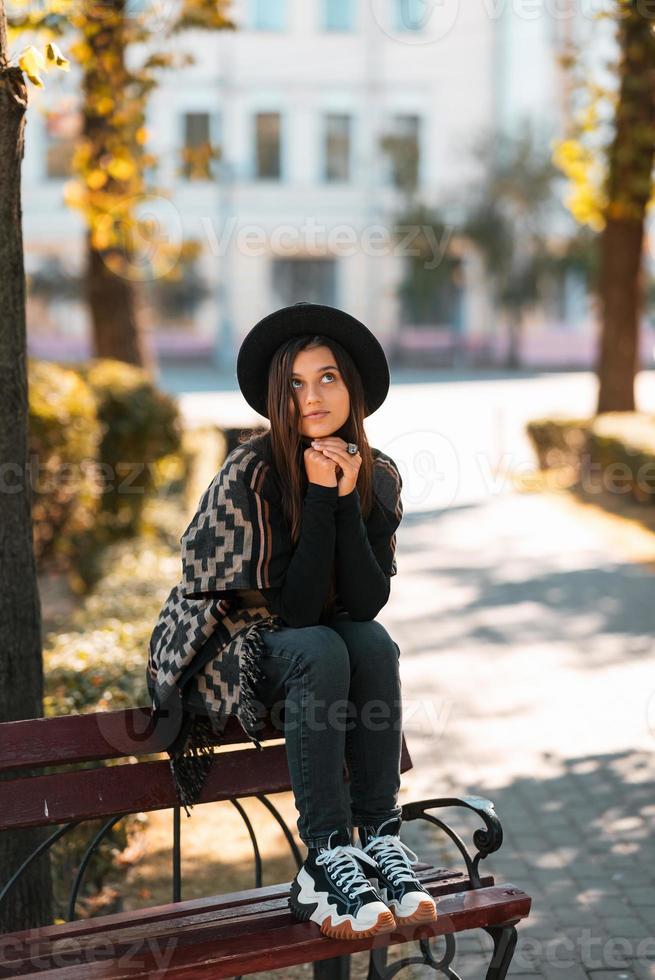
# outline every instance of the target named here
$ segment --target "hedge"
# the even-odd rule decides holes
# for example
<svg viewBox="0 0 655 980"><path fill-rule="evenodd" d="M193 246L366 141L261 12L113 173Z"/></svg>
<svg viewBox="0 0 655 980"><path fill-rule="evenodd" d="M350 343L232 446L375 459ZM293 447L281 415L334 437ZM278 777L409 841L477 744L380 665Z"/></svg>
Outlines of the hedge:
<svg viewBox="0 0 655 980"><path fill-rule="evenodd" d="M109 541L138 533L146 500L168 482L185 483L187 464L182 448L182 424L176 400L156 389L146 372L132 365L110 359L96 359L80 364L61 364L28 358L29 426L29 454L35 553L39 572L53 568L70 573L71 584L81 592L95 579L98 550Z"/></svg>
<svg viewBox="0 0 655 980"><path fill-rule="evenodd" d="M596 489L629 495L632 499L644 503L655 503L655 416L640 412L606 412L590 418L542 418L530 421L526 428L537 457L539 468L545 470L568 465L576 471L578 481L588 490Z"/></svg>

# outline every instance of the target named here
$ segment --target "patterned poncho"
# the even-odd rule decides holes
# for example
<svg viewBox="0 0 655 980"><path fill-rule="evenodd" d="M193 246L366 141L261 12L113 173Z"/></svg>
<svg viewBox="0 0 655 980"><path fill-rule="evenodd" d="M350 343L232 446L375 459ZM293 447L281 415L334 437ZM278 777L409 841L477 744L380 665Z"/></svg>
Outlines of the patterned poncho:
<svg viewBox="0 0 655 980"><path fill-rule="evenodd" d="M269 453L271 437L268 432L236 447L228 456L200 500L197 511L181 538L182 577L167 596L151 635L146 675L155 722L165 714L175 736L167 746L177 798L186 811L197 801L213 757L213 746L231 714L236 715L245 734L261 749L256 733L255 687L261 676L258 660L263 650L262 631L282 629L287 624L271 612L260 589L282 587L294 547L281 504L281 491ZM380 450L372 449L374 499L388 525L392 575L396 573L395 545L396 530L402 518L401 479L394 461Z"/></svg>

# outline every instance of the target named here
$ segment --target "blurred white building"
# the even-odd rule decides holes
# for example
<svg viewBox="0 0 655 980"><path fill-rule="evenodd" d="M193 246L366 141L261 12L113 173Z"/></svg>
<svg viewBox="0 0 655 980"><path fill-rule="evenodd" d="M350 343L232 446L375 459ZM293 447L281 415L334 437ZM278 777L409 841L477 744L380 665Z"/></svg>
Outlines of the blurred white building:
<svg viewBox="0 0 655 980"><path fill-rule="evenodd" d="M571 4L571 18L555 18L548 3L534 16L538 4L484 0L237 0L232 7L238 31L188 32L174 43L194 51L195 65L165 74L149 105L149 145L159 158L155 181L167 194L143 202L171 242L196 241L202 247L196 277L205 283L171 319L150 313L151 336L160 354L208 359L231 368L241 338L260 317L277 308L303 299L345 308L370 326L388 350L393 350L402 329L411 342L412 328L397 292L416 233L400 227L406 203L407 167L416 167L416 197L456 220L463 188L477 177L471 141L489 129L510 128L527 116L538 121L544 139L558 132L565 99L555 57L563 32L579 30L580 8ZM78 79L74 70L40 93L28 124L23 188L24 234L29 272L41 271L29 311L29 342L33 353L60 358L88 354L86 310L60 283L84 263L84 230L80 217L62 203L75 133ZM476 257L463 252L459 278L439 325L465 340L466 350L498 354L503 345ZM558 353L547 339L554 328L563 362L589 363L595 340L584 297L571 291L561 311L562 325L543 318L527 330L525 357L530 362L530 331L541 363ZM209 143L221 146L221 160L210 161L206 171L184 166L185 153ZM167 0L151 0L150 15L165 18ZM432 243L436 265L445 242ZM48 291L48 272L59 284Z"/></svg>

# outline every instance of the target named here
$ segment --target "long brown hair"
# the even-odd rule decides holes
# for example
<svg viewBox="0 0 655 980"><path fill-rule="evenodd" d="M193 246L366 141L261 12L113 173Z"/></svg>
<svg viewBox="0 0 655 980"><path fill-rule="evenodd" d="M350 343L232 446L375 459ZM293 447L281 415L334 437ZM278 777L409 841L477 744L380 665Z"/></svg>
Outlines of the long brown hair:
<svg viewBox="0 0 655 980"><path fill-rule="evenodd" d="M348 419L340 429L331 434L357 444L362 460L356 484L360 500L360 507L363 517L367 520L373 506L373 457L364 429L365 395L360 374L348 352L336 340L317 335L292 338L282 344L272 357L268 377L267 410L270 423L270 443L272 462L281 486L283 511L290 529L292 543L296 543L299 537L303 503L308 484L303 455L310 441L302 435L299 424L302 414L295 388L291 383L294 360L299 351L326 345L331 351L349 393L350 411ZM336 578L333 564L330 584L321 615L322 619L333 611L336 594ZM289 404L290 394L295 406L295 418L291 415Z"/></svg>

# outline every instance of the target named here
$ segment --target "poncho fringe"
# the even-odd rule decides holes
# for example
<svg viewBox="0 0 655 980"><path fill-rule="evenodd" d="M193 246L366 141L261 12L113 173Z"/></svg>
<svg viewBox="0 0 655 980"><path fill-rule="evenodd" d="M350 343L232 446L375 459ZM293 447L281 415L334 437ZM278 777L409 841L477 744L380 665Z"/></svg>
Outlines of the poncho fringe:
<svg viewBox="0 0 655 980"><path fill-rule="evenodd" d="M174 743L168 749L170 769L178 802L190 818L189 808L197 803L213 762L218 729L214 725L210 716L184 711L181 731ZM263 748L256 732L256 725L259 718L255 707L257 683L265 679L259 660L266 650L261 631L276 631L284 627L283 621L275 615L269 619L252 624L245 632L242 641L240 657L240 685L241 695L240 712L236 714L243 731L259 750ZM162 707L153 702L153 717L156 722Z"/></svg>

